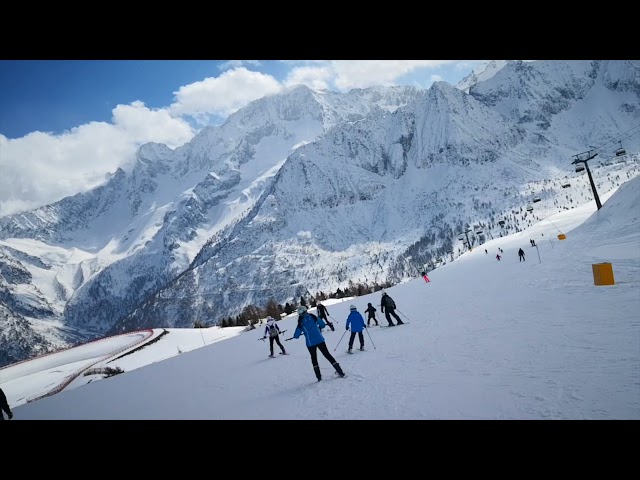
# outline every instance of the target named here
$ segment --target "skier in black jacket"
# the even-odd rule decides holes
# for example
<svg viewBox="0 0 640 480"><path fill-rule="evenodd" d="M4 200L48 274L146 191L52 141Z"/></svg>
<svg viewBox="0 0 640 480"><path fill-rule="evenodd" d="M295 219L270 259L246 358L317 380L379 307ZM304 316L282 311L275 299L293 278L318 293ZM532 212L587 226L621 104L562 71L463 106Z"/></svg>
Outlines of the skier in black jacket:
<svg viewBox="0 0 640 480"><path fill-rule="evenodd" d="M328 320L328 311L325 306L321 303L318 303L317 306L318 317L323 319L324 322L329 326L332 331L336 331L335 330L333 323Z"/></svg>
<svg viewBox="0 0 640 480"><path fill-rule="evenodd" d="M381 312L384 313L387 320L389 324L388 326L395 326L391 319L392 315L396 320L398 325L405 324L401 320L399 316L395 313L396 305L392 298L385 292L383 292L381 302Z"/></svg>
<svg viewBox="0 0 640 480"><path fill-rule="evenodd" d="M374 320L376 326L379 326L378 320L376 318L375 314L376 310L371 303L368 303L368 308L363 312L368 313L367 326L371 326L370 325L371 320Z"/></svg>
<svg viewBox="0 0 640 480"><path fill-rule="evenodd" d="M9 406L5 395L2 389L0 387L0 421L5 420L4 416L2 412L3 410L7 415L9 420L13 418L13 414Z"/></svg>

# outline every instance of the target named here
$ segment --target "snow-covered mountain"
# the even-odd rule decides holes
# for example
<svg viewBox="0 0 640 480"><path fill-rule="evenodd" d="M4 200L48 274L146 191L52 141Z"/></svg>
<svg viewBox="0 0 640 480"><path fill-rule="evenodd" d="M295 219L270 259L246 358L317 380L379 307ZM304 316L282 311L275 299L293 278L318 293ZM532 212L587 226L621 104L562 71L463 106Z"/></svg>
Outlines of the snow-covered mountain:
<svg viewBox="0 0 640 480"><path fill-rule="evenodd" d="M492 77L498 71L506 65L508 61L504 60L492 60L482 64L474 69L471 73L462 79L455 87L458 88L468 94L471 87L479 82L485 81Z"/></svg>
<svg viewBox="0 0 640 480"><path fill-rule="evenodd" d="M592 145L606 145L639 123L638 67L631 61L515 61L489 67L470 84L469 93L439 81L428 90L376 87L342 94L299 87L256 101L232 115L222 126L203 129L191 142L174 150L154 143L141 147L134 166L117 171L104 186L33 211L0 218L0 244L39 258L48 250L77 251L75 258L54 267L66 293L53 310L58 322L74 329L118 332L141 327L192 326L195 320L215 322L240 312L248 304L263 306L270 298L281 304L306 293L327 292L356 283L395 281L414 275L426 264L448 261L463 247L457 237L462 228L483 229L475 241L501 235L500 218L507 232L526 228L533 218L523 208L537 195L535 216L570 207L574 196L591 194L586 178L573 172L570 157ZM624 162L593 170L600 188L612 188L618 175L635 173L636 159L628 156ZM627 138L629 151L637 151L638 135ZM570 192L561 187L570 180ZM50 294L43 297L56 306Z"/></svg>
<svg viewBox="0 0 640 480"><path fill-rule="evenodd" d="M233 224L250 210L288 155L299 146L315 140L336 124L388 113L413 101L425 93L412 87L378 87L341 94L327 91L317 92L304 87L294 87L282 94L257 100L230 117L222 126L205 128L189 143L174 150L159 144L147 144L140 148L134 165L127 170L119 168L103 186L32 211L0 218L0 242L35 258L47 251L63 251L75 261L65 259L62 272L48 279L53 289L62 276L63 304L54 315L68 326L92 332L108 329L145 297L186 269L203 244L218 233ZM57 326L51 330L53 337L58 337Z"/></svg>
<svg viewBox="0 0 640 480"><path fill-rule="evenodd" d="M566 203L572 202L559 181L571 172L569 152L582 151L574 136L567 135L568 142L554 143L535 129L528 129L486 104L445 83L437 82L418 100L392 114L337 126L316 142L297 149L279 171L270 190L266 192L247 217L227 233L202 249L191 269L133 313L114 332L151 326L156 317L172 321L171 326L187 326L191 320L181 316L185 309L215 320L248 304L264 304L269 299L293 299L308 292L333 291L351 281L358 283L384 282L388 277L395 281L417 273L426 262L452 252L457 235L467 224L482 225L486 235L500 235L499 217L506 217L532 201L534 191L543 198L545 208L552 208L558 196ZM524 228L531 220L524 211L518 223L514 228ZM607 141L608 128L603 128L604 135L591 141ZM555 185L545 185L547 179L555 179ZM634 117L625 119L630 126ZM628 101L624 92L620 101Z"/></svg>

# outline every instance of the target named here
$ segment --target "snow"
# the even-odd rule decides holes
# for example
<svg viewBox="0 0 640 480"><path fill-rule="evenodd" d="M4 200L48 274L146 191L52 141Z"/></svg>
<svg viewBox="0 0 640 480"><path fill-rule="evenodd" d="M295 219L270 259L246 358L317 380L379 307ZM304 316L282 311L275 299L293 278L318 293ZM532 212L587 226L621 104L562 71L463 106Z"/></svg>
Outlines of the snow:
<svg viewBox="0 0 640 480"><path fill-rule="evenodd" d="M640 294L640 178L636 177L600 197L604 207L598 211L593 200L575 208L551 215L524 231L492 240L429 273L430 284L419 278L387 289L407 325L390 328L372 327L365 332L365 351L348 355L344 323L352 302L362 313L370 301L377 308L380 325L387 324L380 313L380 292L326 303L337 331L324 333L329 350L347 374L346 378L335 377L330 363L319 353L323 382L316 382L304 338L282 342L290 355L268 358L268 342L261 342L264 325L248 332L240 328L172 329L157 342L108 365L121 367L125 373L83 385L27 404L23 402L59 381L51 381L55 361L59 370L84 368L77 364L60 364L64 352L0 369L0 383L18 420L27 419L640 419ZM591 265L610 261L616 285L595 286ZM294 333L295 314L278 321L285 340ZM86 356L88 362L118 346L107 344ZM40 370L16 377L34 362L40 362ZM518 261L518 248L526 251L526 261ZM494 257L500 247L504 252L501 262ZM560 231L566 235L565 241L557 238ZM530 246L529 239L536 239L537 247ZM75 355L68 362L83 360Z"/></svg>

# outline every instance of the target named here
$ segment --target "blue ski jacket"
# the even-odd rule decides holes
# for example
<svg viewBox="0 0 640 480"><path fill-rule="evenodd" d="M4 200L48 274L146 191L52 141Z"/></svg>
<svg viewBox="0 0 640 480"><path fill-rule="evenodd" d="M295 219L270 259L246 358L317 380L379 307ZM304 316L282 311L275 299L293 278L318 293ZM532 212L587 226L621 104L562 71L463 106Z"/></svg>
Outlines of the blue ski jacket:
<svg viewBox="0 0 640 480"><path fill-rule="evenodd" d="M362 332L365 327L365 322L363 316L359 312L354 310L350 312L345 325L347 329L350 327L352 332Z"/></svg>
<svg viewBox="0 0 640 480"><path fill-rule="evenodd" d="M304 334L307 347L310 347L325 342L325 340L320 330L319 324L320 322L325 323L320 319L316 320L314 317L307 313L305 313L303 317L298 319L298 325L292 337L297 339Z"/></svg>

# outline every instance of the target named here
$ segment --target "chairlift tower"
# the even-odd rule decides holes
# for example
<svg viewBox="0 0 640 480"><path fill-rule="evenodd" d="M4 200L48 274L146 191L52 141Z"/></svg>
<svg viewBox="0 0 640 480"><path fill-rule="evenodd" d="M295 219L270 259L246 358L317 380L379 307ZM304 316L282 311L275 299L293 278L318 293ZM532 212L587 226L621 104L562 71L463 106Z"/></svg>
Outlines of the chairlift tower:
<svg viewBox="0 0 640 480"><path fill-rule="evenodd" d="M465 229L465 231L460 234L460 237L463 233L465 235L467 243L467 247L468 247L470 251L472 246L470 241L469 240L468 233L472 232L474 230L469 229ZM460 238L459 238L460 240L462 239Z"/></svg>
<svg viewBox="0 0 640 480"><path fill-rule="evenodd" d="M587 172L598 210L602 208L602 207L590 169L588 165L588 161L594 158L599 154L595 153L592 153L592 149L588 151L574 155L575 160L571 163L577 165L576 171L581 171L582 169L578 170L579 164L583 164Z"/></svg>

